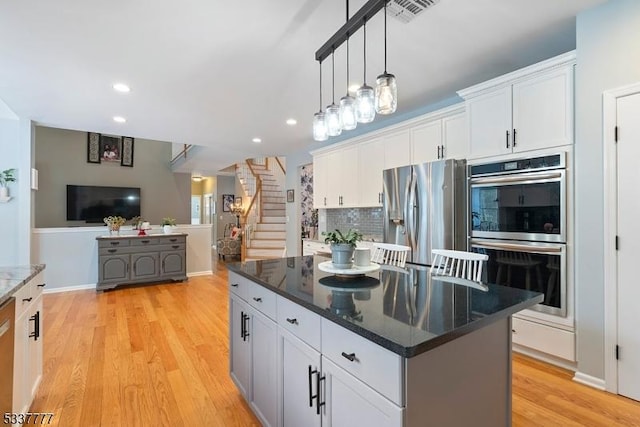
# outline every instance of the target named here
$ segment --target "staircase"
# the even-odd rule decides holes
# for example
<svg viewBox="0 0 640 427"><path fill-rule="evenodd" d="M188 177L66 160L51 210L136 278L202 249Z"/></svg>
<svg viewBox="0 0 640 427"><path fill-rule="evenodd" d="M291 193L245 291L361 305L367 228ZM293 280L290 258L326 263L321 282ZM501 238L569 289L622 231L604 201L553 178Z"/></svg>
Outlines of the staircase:
<svg viewBox="0 0 640 427"><path fill-rule="evenodd" d="M243 261L260 259L279 258L284 255L286 238L285 226L286 220L284 191L274 173L273 168L279 168L275 160L262 162L250 161L250 169L254 172L247 174L240 167L236 167L236 173L239 178L247 195L253 197L256 187L256 180L253 174L259 177L262 183L262 189L259 199L259 206L256 210L256 219L249 237L246 241L246 251Z"/></svg>

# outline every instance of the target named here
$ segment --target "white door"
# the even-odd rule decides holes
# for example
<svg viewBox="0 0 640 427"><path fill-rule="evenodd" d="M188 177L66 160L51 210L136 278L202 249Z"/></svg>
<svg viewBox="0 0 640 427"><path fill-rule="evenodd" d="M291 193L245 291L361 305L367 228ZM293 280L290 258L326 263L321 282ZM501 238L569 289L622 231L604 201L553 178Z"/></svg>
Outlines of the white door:
<svg viewBox="0 0 640 427"><path fill-rule="evenodd" d="M618 364L618 393L640 401L640 336L637 332L640 328L640 312L637 305L640 300L640 288L637 281L637 258L640 253L640 230L638 226L638 212L640 212L640 191L637 186L640 181L640 168L636 165L640 154L640 93L617 99L617 124L619 131L617 147L617 171L618 191L617 216L619 244L618 257L618 343L620 350Z"/></svg>
<svg viewBox="0 0 640 427"><path fill-rule="evenodd" d="M313 397L317 394L318 386L316 372L320 370L320 353L280 327L279 338L279 343L281 351L282 383L282 398L284 410L282 420L283 427L321 427L321 415L317 413L317 398Z"/></svg>

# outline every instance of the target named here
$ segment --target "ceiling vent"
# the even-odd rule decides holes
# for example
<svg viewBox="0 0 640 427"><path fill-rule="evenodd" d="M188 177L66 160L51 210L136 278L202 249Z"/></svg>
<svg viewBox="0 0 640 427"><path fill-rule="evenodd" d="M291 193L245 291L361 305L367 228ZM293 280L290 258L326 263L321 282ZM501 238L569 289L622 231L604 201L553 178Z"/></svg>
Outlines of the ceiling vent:
<svg viewBox="0 0 640 427"><path fill-rule="evenodd" d="M416 16L424 11L424 10L437 4L440 0L391 0L387 6L387 14L390 16L395 18L404 23L407 23L413 20Z"/></svg>

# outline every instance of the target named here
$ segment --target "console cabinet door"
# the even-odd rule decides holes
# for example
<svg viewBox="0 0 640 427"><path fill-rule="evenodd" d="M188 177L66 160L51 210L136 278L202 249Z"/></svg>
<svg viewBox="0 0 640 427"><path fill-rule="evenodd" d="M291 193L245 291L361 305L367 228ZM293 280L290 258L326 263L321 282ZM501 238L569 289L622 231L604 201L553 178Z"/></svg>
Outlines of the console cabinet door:
<svg viewBox="0 0 640 427"><path fill-rule="evenodd" d="M129 279L129 255L110 255L105 257L101 257L99 263L99 283L121 282Z"/></svg>
<svg viewBox="0 0 640 427"><path fill-rule="evenodd" d="M317 381L319 376L315 373L320 371L321 358L320 353L284 329L279 327L279 345L281 357L280 364L280 369L282 373L282 388L281 392L284 409L282 420L283 427L296 427L300 426L321 427L321 415L317 413L317 407L318 399L313 397L317 392L318 386Z"/></svg>
<svg viewBox="0 0 640 427"><path fill-rule="evenodd" d="M168 275L177 275L184 276L186 273L186 263L184 257L185 251L170 251L166 252L160 252L161 270L160 274L163 276Z"/></svg>
<svg viewBox="0 0 640 427"><path fill-rule="evenodd" d="M130 254L132 267L131 272L131 280L144 279L150 279L159 276L159 255L156 251L155 253Z"/></svg>
<svg viewBox="0 0 640 427"><path fill-rule="evenodd" d="M322 371L325 378L324 391L326 405L324 409L322 423L323 427L335 427L361 425L366 426L389 427L402 427L404 409L397 406L374 390L339 367L323 356L322 361Z"/></svg>
<svg viewBox="0 0 640 427"><path fill-rule="evenodd" d="M238 388L248 402L251 402L251 341L252 337L248 330L248 307L241 299L231 294L229 308L229 325L230 347L230 375Z"/></svg>

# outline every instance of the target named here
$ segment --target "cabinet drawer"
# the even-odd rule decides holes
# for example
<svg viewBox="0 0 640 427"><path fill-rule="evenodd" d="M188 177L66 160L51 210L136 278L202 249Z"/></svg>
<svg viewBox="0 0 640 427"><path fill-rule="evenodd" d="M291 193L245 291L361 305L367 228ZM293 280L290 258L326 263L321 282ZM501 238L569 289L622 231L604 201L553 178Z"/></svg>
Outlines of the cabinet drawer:
<svg viewBox="0 0 640 427"><path fill-rule="evenodd" d="M31 279L27 286L31 286L31 290L30 293L34 300L38 298L42 293L45 286L44 277L42 271L35 276L35 277Z"/></svg>
<svg viewBox="0 0 640 427"><path fill-rule="evenodd" d="M108 247L100 248L99 251L99 255L112 255L127 254L132 253L131 247L127 246L123 247Z"/></svg>
<svg viewBox="0 0 640 427"><path fill-rule="evenodd" d="M234 294L245 300L246 300L251 282L250 280L234 272L230 271L229 270L228 275L229 291Z"/></svg>
<svg viewBox="0 0 640 427"><path fill-rule="evenodd" d="M165 244L167 242L163 242L157 246L153 246L153 250L162 251L179 251L184 250L186 249L186 245L185 243Z"/></svg>
<svg viewBox="0 0 640 427"><path fill-rule="evenodd" d="M286 329L318 351L320 351L321 345L321 320L320 316L283 297L277 296L277 322L282 328Z"/></svg>
<svg viewBox="0 0 640 427"><path fill-rule="evenodd" d="M186 236L165 236L163 237L158 237L159 243L160 244L171 244L180 243L185 244L186 242Z"/></svg>
<svg viewBox="0 0 640 427"><path fill-rule="evenodd" d="M323 318L321 329L322 354L349 373L362 381L399 406L403 406L403 391L404 363L402 357L328 320Z"/></svg>
<svg viewBox="0 0 640 427"><path fill-rule="evenodd" d="M17 291L13 295L15 299L15 317L18 318L29 306L34 298L31 294L32 292L31 281L23 286Z"/></svg>
<svg viewBox="0 0 640 427"><path fill-rule="evenodd" d="M138 239L134 239L130 240L130 245L133 246L137 247L144 246L157 245L159 241L159 239L155 238L145 237L141 237Z"/></svg>
<svg viewBox="0 0 640 427"><path fill-rule="evenodd" d="M276 319L276 294L262 286L249 281L249 288L246 297L246 301L252 306L270 318L274 320Z"/></svg>
<svg viewBox="0 0 640 427"><path fill-rule="evenodd" d="M519 345L530 348L571 361L575 361L575 333L563 330L545 325L513 317L512 322L512 342Z"/></svg>
<svg viewBox="0 0 640 427"><path fill-rule="evenodd" d="M305 241L303 244L303 249L305 249L310 252L316 253L320 252L321 253L331 253L330 245L328 244L321 243L316 241Z"/></svg>
<svg viewBox="0 0 640 427"><path fill-rule="evenodd" d="M98 241L98 247L101 248L119 247L130 246L130 239L104 239Z"/></svg>

